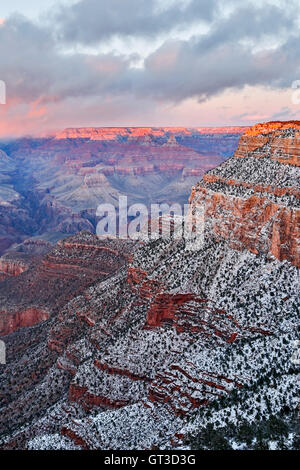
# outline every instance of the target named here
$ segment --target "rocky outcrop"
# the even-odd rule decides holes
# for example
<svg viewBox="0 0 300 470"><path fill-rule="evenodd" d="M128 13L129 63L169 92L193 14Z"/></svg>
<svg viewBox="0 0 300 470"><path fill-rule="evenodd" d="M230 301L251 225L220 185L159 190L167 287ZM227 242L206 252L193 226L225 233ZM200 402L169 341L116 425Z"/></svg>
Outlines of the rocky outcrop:
<svg viewBox="0 0 300 470"><path fill-rule="evenodd" d="M184 370L179 364L171 364L169 371L164 374L159 374L151 385L149 392L149 401L153 403L165 403L172 411L177 416L186 416L189 412L207 405L216 397L221 397L227 394L232 390L232 386L239 387L243 386L237 380L228 378L221 375L216 374L199 370L193 363L189 363ZM203 390L208 397L203 398Z"/></svg>
<svg viewBox="0 0 300 470"><path fill-rule="evenodd" d="M8 335L13 332L22 328L29 327L33 326L41 322L45 321L49 319L49 312L41 309L37 307L28 307L23 310L11 311L0 310L0 337Z"/></svg>
<svg viewBox="0 0 300 470"><path fill-rule="evenodd" d="M123 400L112 400L106 396L102 396L91 393L84 387L74 386L72 383L69 390L69 398L70 402L74 401L83 405L85 409L89 409L95 406L116 409L121 408L127 405L129 401Z"/></svg>
<svg viewBox="0 0 300 470"><path fill-rule="evenodd" d="M41 262L41 257L51 250L53 246L52 243L37 239L26 239L22 243L16 244L9 248L0 259L0 281L13 277L18 276L28 270L31 266L36 265Z"/></svg>
<svg viewBox="0 0 300 470"><path fill-rule="evenodd" d="M9 277L13 276L17 276L27 270L30 264L26 264L23 260L17 259L5 258L1 257L0 260L0 280L3 280Z"/></svg>
<svg viewBox="0 0 300 470"><path fill-rule="evenodd" d="M203 181L194 188L190 200L194 210L204 207L206 222L215 235L217 240L226 240L232 248L241 251L246 249L253 253L262 253L268 256L275 256L279 261L287 260L296 266L300 266L299 244L300 240L300 216L299 201L300 197L299 184L300 124L292 122L284 123L275 122L255 126L246 132L242 138L234 156L218 168L204 175Z"/></svg>
<svg viewBox="0 0 300 470"><path fill-rule="evenodd" d="M148 377L135 374L130 371L125 369L121 369L114 367L112 367L106 364L101 363L100 361L96 360L94 364L97 368L103 371L106 371L108 374L115 375L125 376L129 378L134 381L140 381L138 380L145 381L149 381L149 383L152 379Z"/></svg>
<svg viewBox="0 0 300 470"><path fill-rule="evenodd" d="M276 122L277 121L256 125L246 131L242 137L235 155L237 157L244 157L250 155L260 158L268 158L283 164L288 164L296 166L300 166L300 121Z"/></svg>
<svg viewBox="0 0 300 470"><path fill-rule="evenodd" d="M176 294L163 293L156 296L151 304L147 314L146 327L162 327L165 323L173 325L178 333L186 332L200 332L209 335L216 335L223 338L229 343L233 342L237 338L239 325L231 321L232 319L226 315L225 310L214 308L209 304L209 300L196 295L192 293Z"/></svg>
<svg viewBox="0 0 300 470"><path fill-rule="evenodd" d="M4 336L23 327L30 326L47 319L72 298L78 295L88 286L97 280L106 278L126 263L131 249L130 243L123 247L112 240L108 241L100 240L89 232L81 232L81 233L57 243L57 245L37 263L27 268L23 275L8 279L0 285L0 311L0 319L1 323L0 336Z"/></svg>

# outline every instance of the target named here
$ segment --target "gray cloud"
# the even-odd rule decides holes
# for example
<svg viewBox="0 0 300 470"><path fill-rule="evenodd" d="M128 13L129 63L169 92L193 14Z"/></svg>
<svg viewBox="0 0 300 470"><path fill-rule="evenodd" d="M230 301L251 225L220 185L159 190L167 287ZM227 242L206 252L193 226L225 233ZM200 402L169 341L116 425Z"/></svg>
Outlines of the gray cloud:
<svg viewBox="0 0 300 470"><path fill-rule="evenodd" d="M207 35L198 43L198 48L199 52L212 48L220 44L233 44L246 40L254 42L256 46L260 46L261 41L268 38L272 38L277 40L290 35L292 31L297 30L297 21L300 17L295 13L299 12L299 7L293 9L291 3L289 8L284 8L266 3L262 6L254 8L252 4L245 2L240 7L240 3L228 18L221 18L213 24L211 29ZM249 43L249 49L253 46Z"/></svg>
<svg viewBox="0 0 300 470"><path fill-rule="evenodd" d="M282 107L278 112L273 114L270 119L273 120L282 120L295 118L299 115L297 113L292 111L289 107Z"/></svg>
<svg viewBox="0 0 300 470"><path fill-rule="evenodd" d="M162 10L157 10L157 3L153 0L82 0L70 7L62 6L54 15L56 30L60 38L65 41L90 44L109 39L113 36L153 37L158 34L169 32L172 28L186 25L198 21L211 21L218 5L218 0L191 0L189 4L178 3Z"/></svg>
<svg viewBox="0 0 300 470"><path fill-rule="evenodd" d="M285 52L290 49L289 41L281 47L254 53L247 45L236 43L227 43L223 41L216 42L213 47L203 48L201 41L178 41L165 44L147 59L145 65L145 72L138 82L138 88L142 94L151 93L154 98L179 101L191 97L197 97L202 100L230 88L240 88L246 85L261 85L279 87L289 86L296 76L300 76L299 62L297 57L299 56L299 45L294 48L290 55ZM163 64L168 62L168 56L173 58L165 68Z"/></svg>
<svg viewBox="0 0 300 470"><path fill-rule="evenodd" d="M1 77L7 84L9 95L27 102L39 99L41 102L58 101L68 97L77 97L103 94L118 90L121 92L125 84L118 80L128 69L130 59L112 54L89 55L85 54L63 54L60 50L56 41L47 29L33 23L21 15L13 15L0 28L0 57Z"/></svg>
<svg viewBox="0 0 300 470"><path fill-rule="evenodd" d="M255 7L246 1L241 8L239 2L233 2L236 6L228 16L222 14L222 3L194 0L185 6L172 6L158 13L154 8L154 3L142 0L81 0L75 5L57 10L54 16L58 22L54 24L35 23L22 16L16 15L10 17L0 28L0 62L1 78L7 82L9 96L26 103L34 101L54 103L70 98L82 99L92 97L103 100L110 96L133 96L138 99L151 99L176 103L191 97L204 100L229 88L240 88L246 85L264 85L276 87L289 86L292 81L300 77L299 62L299 34L296 24L299 13L294 4L284 8L272 6ZM108 38L117 34L121 36L155 36L178 25L193 23L197 18L205 19L210 25L209 33L186 40L169 40L146 58L144 68L133 68L131 55L65 53L66 42L86 44ZM267 39L279 37L282 41L275 46L254 51L251 43L262 46Z"/></svg>

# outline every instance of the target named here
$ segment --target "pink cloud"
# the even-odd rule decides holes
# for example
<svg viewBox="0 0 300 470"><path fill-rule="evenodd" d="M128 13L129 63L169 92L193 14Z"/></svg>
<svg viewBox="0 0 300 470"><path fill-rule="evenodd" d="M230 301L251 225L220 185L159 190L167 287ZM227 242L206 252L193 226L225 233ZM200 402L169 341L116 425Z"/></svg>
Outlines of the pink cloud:
<svg viewBox="0 0 300 470"><path fill-rule="evenodd" d="M134 98L130 94L118 97L111 94L104 99L95 99L95 97L77 98L70 98L61 102L54 97L47 97L47 101L39 99L27 104L23 103L20 98L9 97L7 105L0 105L0 138L27 135L49 135L67 127L102 126L175 126L191 127L237 125L246 125L264 121L271 120L273 115L286 108L292 114L281 119L287 119L299 110L299 106L293 105L291 101L292 90L280 91L270 90L261 87L247 87L241 90L225 92L204 102L199 103L196 99L189 99L177 105L168 105L148 99Z"/></svg>

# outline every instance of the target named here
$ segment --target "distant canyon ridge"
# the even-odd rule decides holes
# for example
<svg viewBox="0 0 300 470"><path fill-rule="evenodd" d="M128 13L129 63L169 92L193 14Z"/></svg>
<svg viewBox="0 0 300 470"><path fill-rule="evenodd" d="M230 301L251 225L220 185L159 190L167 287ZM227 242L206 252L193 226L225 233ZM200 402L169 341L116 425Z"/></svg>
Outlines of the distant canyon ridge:
<svg viewBox="0 0 300 470"><path fill-rule="evenodd" d="M100 203L109 203L118 206L119 196L127 196L129 205L136 203L142 203L148 206L152 203L187 203L192 186L201 179L204 173L220 164L234 154L241 136L248 128L242 127L202 128L159 128L116 127L112 128L69 128L50 138L24 138L0 142L0 256L8 250L23 253L23 259L28 254L44 252L55 241L85 229L93 233L97 224L96 209ZM22 266L14 266L14 270L23 269Z"/></svg>

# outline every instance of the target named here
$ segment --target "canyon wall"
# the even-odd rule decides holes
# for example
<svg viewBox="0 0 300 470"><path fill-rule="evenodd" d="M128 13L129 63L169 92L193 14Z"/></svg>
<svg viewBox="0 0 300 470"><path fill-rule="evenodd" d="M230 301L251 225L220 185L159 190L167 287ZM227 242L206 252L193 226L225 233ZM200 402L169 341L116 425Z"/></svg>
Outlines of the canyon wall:
<svg viewBox="0 0 300 470"><path fill-rule="evenodd" d="M299 244L300 240L300 202L299 173L297 169L300 165L300 122L285 123L273 122L257 125L245 132L233 157L219 167L204 175L203 180L193 189L190 201L194 209L203 206L208 227L218 240L227 240L231 248L242 251L246 249L253 253L272 256L281 261L286 260L298 267L300 266Z"/></svg>
<svg viewBox="0 0 300 470"><path fill-rule="evenodd" d="M58 242L56 246L45 255L29 265L8 262L6 258L0 258L0 266L10 272L3 275L0 284L0 336L5 336L19 329L47 320L51 315L56 314L65 303L78 295L92 283L108 277L126 263L133 244L129 242L124 244L111 240L110 241L100 240L94 235L86 231L72 237Z"/></svg>

